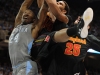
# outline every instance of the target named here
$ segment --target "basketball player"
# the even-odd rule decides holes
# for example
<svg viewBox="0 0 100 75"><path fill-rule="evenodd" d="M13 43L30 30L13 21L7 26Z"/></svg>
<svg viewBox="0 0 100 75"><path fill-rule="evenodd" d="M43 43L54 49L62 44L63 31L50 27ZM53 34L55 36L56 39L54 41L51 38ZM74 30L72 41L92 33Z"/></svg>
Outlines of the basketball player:
<svg viewBox="0 0 100 75"><path fill-rule="evenodd" d="M33 43L34 43L32 47L32 50L31 50L32 52L31 52L31 55L32 55L34 61L36 59L39 52L39 50L38 50L40 48L43 41L48 33L49 34L51 31L59 30L59 29L66 28L66 23L64 23L57 20L55 21L56 17L51 13L51 11L48 11L46 19L44 22L42 26L43 26L43 29L39 32L39 37ZM44 71L47 71L50 62L48 62L49 61L44 59L43 62L41 62L41 65L42 65L42 70L44 72ZM62 3L61 5L58 6L60 8L64 9L61 11L65 16L66 13L63 13L63 10L65 10L69 12L69 7L68 4L62 1L61 1ZM38 2L37 2L39 7L41 7L41 4L43 0L37 0ZM45 62L44 64L43 62ZM60 5L60 2L59 2ZM63 4L63 5L62 5ZM73 30L72 30L73 31ZM51 57L50 57L51 58ZM50 61L50 60L49 60ZM45 64L45 65L44 65Z"/></svg>
<svg viewBox="0 0 100 75"><path fill-rule="evenodd" d="M85 68L83 62L84 59L87 53L87 51L90 47L95 49L98 50L100 49L99 44L100 44L100 40L99 40L95 37L92 35L90 35L85 38L84 35L81 35L81 37L78 35L73 35L75 36L70 35L74 32L70 32L69 34L69 29L68 31L66 28L64 29L63 29L59 31L54 32L47 36L44 41L43 46L39 49L42 49L40 53L39 52L39 57L43 56L45 57L51 52L47 50L49 49L47 48L51 48L53 47L50 47L56 43L58 43L57 50L56 48L55 53L54 60L52 62L47 75L85 75ZM92 12L91 8L88 8L83 15L83 20L80 20L78 26L81 27L82 27L83 24L83 30L85 26L89 27L86 25L90 25L88 24L92 21L93 15L93 10ZM67 30L67 36L66 33L65 35L66 31ZM67 38L68 36L69 38L69 39ZM53 42L54 44L52 44ZM60 43L61 42L63 43Z"/></svg>
<svg viewBox="0 0 100 75"><path fill-rule="evenodd" d="M50 15L50 16L56 17L59 20L62 22L66 23L67 24L69 21L68 17L65 14L68 14L69 13L69 7L68 4L65 1L58 1L57 3L56 0L45 0L47 3L49 7L49 11L50 13L49 14L52 14L53 13L53 15ZM84 31L84 28L82 32L81 35L83 35L84 33L87 34L88 31L86 30L86 31ZM82 36L83 38L87 36ZM40 1L43 1L43 0L40 0ZM86 26L85 28L88 27ZM38 4L40 4L38 3ZM53 12L51 13L51 12ZM42 3L42 2L41 2ZM38 5L39 6L39 5Z"/></svg>
<svg viewBox="0 0 100 75"><path fill-rule="evenodd" d="M63 23L63 22L55 22L54 25L53 24L50 18L51 18L52 13L51 12L49 13L50 15L48 15L50 17L48 21L48 17L46 18L46 20L43 25L44 25L44 29L42 29L42 31L40 32L40 36L36 39L36 41L34 41L34 44L32 48L33 49L31 53L32 53L33 58L35 59L37 57L38 52L40 51L38 49L41 46L41 44L47 34L50 33L51 29L52 29L52 24L53 26L57 26L57 27L55 27L56 29L54 29L54 27L53 27L53 30L59 30L59 29L66 28L66 24ZM62 1L58 2L58 6L57 7L64 9L61 11L60 12L62 12L61 14L64 15L63 18L65 18L66 17L67 20L67 17L65 15L67 13L63 12L63 10L65 11L65 8L67 8L66 11L68 10L69 13L69 7L68 4ZM44 69L46 68L47 71L47 68L46 67L48 66L45 66L45 67L44 66L42 67L42 70L44 68ZM74 34L76 34L77 33L77 30L75 30ZM41 0L39 0L38 2L42 3ZM73 28L70 30L73 31ZM74 29L78 29L76 27ZM48 64L46 63L45 65ZM45 62L46 62L46 59ZM66 7L64 8L64 7ZM59 24L59 23L61 23ZM56 25L56 24L58 24ZM59 5L60 4L60 5ZM43 64L42 64L43 65Z"/></svg>
<svg viewBox="0 0 100 75"><path fill-rule="evenodd" d="M9 53L12 65L13 71L13 75L38 75L38 71L36 62L33 61L29 58L31 58L30 54L30 50L32 45L32 43L37 36L38 34L38 32L41 28L41 26L44 20L45 16L45 15L47 12L47 7L44 3L39 12L39 16L37 20L37 18L35 18L35 15L32 10L28 9L32 3L34 1L32 0L24 0L24 1L21 6L19 11L15 19L15 27L9 39Z"/></svg>
<svg viewBox="0 0 100 75"><path fill-rule="evenodd" d="M54 23L56 19L66 24L69 22L69 20L68 17L66 15L68 15L69 14L70 9L68 5L65 1L58 1L58 2L56 2L55 6L53 8L52 5L50 5L51 3L54 4L55 1L52 1L52 0L49 1L49 0L45 0L47 3L49 7L49 9L48 10L50 11L47 14L49 16L49 18L51 18L52 21ZM38 6L40 8L42 4L41 4L44 0L37 0ZM46 25L46 27L50 25ZM50 9L51 7L52 9ZM57 13L55 14L55 13ZM58 16L60 16L58 17ZM59 18L59 17L61 17ZM50 1L51 1L51 2ZM49 24L49 23L48 23ZM50 23L51 24L51 23ZM53 27L52 28L53 28Z"/></svg>

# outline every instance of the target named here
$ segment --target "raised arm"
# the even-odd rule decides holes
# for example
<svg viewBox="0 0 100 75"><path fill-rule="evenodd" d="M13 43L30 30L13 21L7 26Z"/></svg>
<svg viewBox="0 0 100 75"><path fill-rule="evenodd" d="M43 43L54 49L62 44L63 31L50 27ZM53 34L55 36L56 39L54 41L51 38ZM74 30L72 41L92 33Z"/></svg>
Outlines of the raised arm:
<svg viewBox="0 0 100 75"><path fill-rule="evenodd" d="M69 23L67 22L69 21L67 16L61 12L61 11L57 5L57 4L56 0L45 0L47 3L49 7L51 12L54 14L57 19L65 23Z"/></svg>
<svg viewBox="0 0 100 75"><path fill-rule="evenodd" d="M40 10L38 14L38 21L36 25L35 29L32 30L32 35L35 39L36 37L37 36L39 31L40 31L42 27L42 23L43 23L47 15L46 16L48 9L48 8L45 2L43 2L43 3ZM33 26L34 26L34 25L33 24ZM37 35L34 35L35 34Z"/></svg>
<svg viewBox="0 0 100 75"><path fill-rule="evenodd" d="M41 8L42 4L43 4L44 0L37 0L38 7Z"/></svg>
<svg viewBox="0 0 100 75"><path fill-rule="evenodd" d="M24 12L24 11L30 7L33 1L34 0L24 0L24 1L21 6L19 11L15 19L15 26L21 23L21 19Z"/></svg>

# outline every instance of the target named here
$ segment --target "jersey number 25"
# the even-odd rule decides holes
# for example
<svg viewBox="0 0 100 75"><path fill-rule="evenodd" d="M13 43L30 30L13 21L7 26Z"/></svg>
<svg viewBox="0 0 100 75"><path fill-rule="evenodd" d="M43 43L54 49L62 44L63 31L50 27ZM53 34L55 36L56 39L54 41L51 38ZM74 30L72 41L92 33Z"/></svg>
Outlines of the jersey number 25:
<svg viewBox="0 0 100 75"><path fill-rule="evenodd" d="M64 54L69 55L79 56L80 52L81 45L78 44L74 44L70 42L69 42L67 43L66 44L66 48Z"/></svg>

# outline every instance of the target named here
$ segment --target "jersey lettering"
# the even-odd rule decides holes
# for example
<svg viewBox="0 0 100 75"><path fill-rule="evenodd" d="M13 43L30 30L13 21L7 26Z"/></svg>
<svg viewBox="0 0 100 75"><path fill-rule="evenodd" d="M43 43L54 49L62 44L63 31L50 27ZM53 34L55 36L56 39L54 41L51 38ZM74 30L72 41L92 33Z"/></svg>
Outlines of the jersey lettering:
<svg viewBox="0 0 100 75"><path fill-rule="evenodd" d="M14 42L18 42L19 32L14 38L14 34L11 35L9 41L9 43L12 43L14 40Z"/></svg>

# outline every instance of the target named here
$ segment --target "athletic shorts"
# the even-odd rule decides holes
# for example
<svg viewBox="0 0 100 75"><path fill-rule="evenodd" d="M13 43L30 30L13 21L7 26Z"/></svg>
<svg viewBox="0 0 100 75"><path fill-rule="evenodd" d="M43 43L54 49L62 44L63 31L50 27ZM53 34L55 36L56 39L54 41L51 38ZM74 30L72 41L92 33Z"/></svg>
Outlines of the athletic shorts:
<svg viewBox="0 0 100 75"><path fill-rule="evenodd" d="M29 60L27 61L22 63L14 67L13 68L13 74L11 75L38 75L38 72L37 63L33 61Z"/></svg>
<svg viewBox="0 0 100 75"><path fill-rule="evenodd" d="M53 59L53 62L52 62L46 75L85 75L86 71L85 73L85 68L83 63L81 62L74 65L74 67L70 65L72 64L69 64L69 66L64 65L66 66L62 66L58 65L58 67L56 63Z"/></svg>

